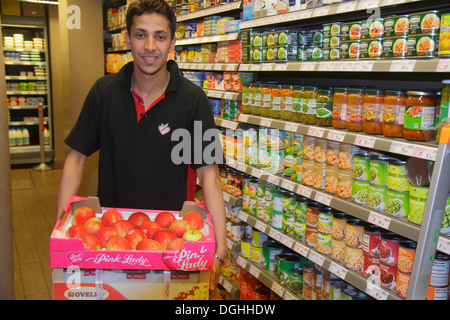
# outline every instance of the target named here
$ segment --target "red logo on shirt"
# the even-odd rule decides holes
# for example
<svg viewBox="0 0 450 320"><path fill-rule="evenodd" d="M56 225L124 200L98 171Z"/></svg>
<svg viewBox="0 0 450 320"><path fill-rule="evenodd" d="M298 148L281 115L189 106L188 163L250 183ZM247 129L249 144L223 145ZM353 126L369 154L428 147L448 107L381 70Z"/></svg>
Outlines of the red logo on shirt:
<svg viewBox="0 0 450 320"><path fill-rule="evenodd" d="M158 130L160 131L161 135L164 135L170 132L171 129L170 128L168 125L169 124L162 124L158 126Z"/></svg>

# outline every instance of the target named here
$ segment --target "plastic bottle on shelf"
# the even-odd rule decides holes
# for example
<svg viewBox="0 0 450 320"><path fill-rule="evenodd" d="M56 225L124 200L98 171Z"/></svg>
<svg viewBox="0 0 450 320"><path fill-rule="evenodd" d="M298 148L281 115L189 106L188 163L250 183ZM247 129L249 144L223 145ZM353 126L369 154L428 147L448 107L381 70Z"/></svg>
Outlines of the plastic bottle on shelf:
<svg viewBox="0 0 450 320"><path fill-rule="evenodd" d="M47 145L49 144L49 132L47 128L45 126L44 130L43 135L44 133L44 144Z"/></svg>
<svg viewBox="0 0 450 320"><path fill-rule="evenodd" d="M16 129L13 128L9 129L9 146L11 147L16 145L15 137L16 138L15 130Z"/></svg>
<svg viewBox="0 0 450 320"><path fill-rule="evenodd" d="M16 128L15 137L15 141L17 146L22 146L23 144L23 136L22 131L19 127L17 130Z"/></svg>
<svg viewBox="0 0 450 320"><path fill-rule="evenodd" d="M30 139L29 132L27 128L22 128L23 144L24 145L29 145L30 143Z"/></svg>

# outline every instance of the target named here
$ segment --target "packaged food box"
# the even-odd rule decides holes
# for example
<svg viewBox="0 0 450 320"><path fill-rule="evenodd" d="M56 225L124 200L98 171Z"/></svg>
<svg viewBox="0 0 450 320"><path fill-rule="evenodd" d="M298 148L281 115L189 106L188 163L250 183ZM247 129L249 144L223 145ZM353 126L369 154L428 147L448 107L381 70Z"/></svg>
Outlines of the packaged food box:
<svg viewBox="0 0 450 320"><path fill-rule="evenodd" d="M197 241L186 241L181 251L169 250L126 250L120 251L104 250L85 250L82 240L78 238L70 238L66 235L67 231L72 224L73 215L76 209L83 206L93 207L97 217L101 217L107 210L114 209L121 213L125 221L133 213L139 211L147 214L153 221L157 214L164 210L153 210L131 209L101 207L97 197L72 197L69 201L56 224L50 237L50 267L55 268L66 268L75 266L84 269L102 269L179 270L189 271L204 270L209 270L213 264L215 245L215 241L210 213L201 205L187 200L180 211L168 211L174 214L177 220L182 218L187 212L192 211L200 213L204 220L204 226L200 231L205 236Z"/></svg>

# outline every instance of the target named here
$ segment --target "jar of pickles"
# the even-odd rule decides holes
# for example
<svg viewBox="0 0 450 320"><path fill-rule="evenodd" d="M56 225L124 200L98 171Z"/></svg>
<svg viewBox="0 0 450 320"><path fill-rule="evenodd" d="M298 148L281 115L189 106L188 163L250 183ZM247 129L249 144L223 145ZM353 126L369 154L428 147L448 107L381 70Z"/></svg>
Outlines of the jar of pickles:
<svg viewBox="0 0 450 320"><path fill-rule="evenodd" d="M281 85L272 85L271 88L271 101L270 116L273 118L279 119L280 117L281 94Z"/></svg>
<svg viewBox="0 0 450 320"><path fill-rule="evenodd" d="M317 102L316 117L317 121L317 125L325 127L332 127L333 98L333 94L334 92L332 86L327 88L320 88L318 91Z"/></svg>
<svg viewBox="0 0 450 320"><path fill-rule="evenodd" d="M347 100L347 110L346 123L345 128L350 131L362 131L362 127L363 117L362 118L363 111L363 107L364 89L358 89L352 88L348 89Z"/></svg>
<svg viewBox="0 0 450 320"><path fill-rule="evenodd" d="M431 129L434 125L435 112L436 106L434 93L430 92L412 91L408 91L407 94L405 115L405 119L403 133L404 138L408 140L421 141L428 141L433 139L435 131Z"/></svg>
<svg viewBox="0 0 450 320"><path fill-rule="evenodd" d="M260 115L261 113L261 84L259 83L253 83L252 86L252 90L251 105L252 105L251 110L252 112L251 113L255 115Z"/></svg>
<svg viewBox="0 0 450 320"><path fill-rule="evenodd" d="M261 116L268 117L270 116L271 104L270 106L271 100L271 88L270 84L264 82L261 86Z"/></svg>
<svg viewBox="0 0 450 320"><path fill-rule="evenodd" d="M333 102L332 125L333 128L341 129L345 129L346 116L347 112L347 88L339 87L335 89L333 96Z"/></svg>
<svg viewBox="0 0 450 320"><path fill-rule="evenodd" d="M252 108L251 110L252 104L251 106L252 96L252 84L250 83L246 83L248 84L242 84L242 112L247 114L251 114L252 112Z"/></svg>
<svg viewBox="0 0 450 320"><path fill-rule="evenodd" d="M292 95L293 99L292 104L292 120L296 122L301 122L302 115L303 97L303 86L294 86Z"/></svg>
<svg viewBox="0 0 450 320"><path fill-rule="evenodd" d="M404 91L394 90L386 90L384 99L383 104L383 111L382 132L384 136L389 137L403 137L403 129L405 112L405 108L406 94Z"/></svg>
<svg viewBox="0 0 450 320"><path fill-rule="evenodd" d="M302 122L306 124L316 124L317 122L316 116L317 102L317 88L312 86L308 86L304 88L302 98L303 96L303 105Z"/></svg>
<svg viewBox="0 0 450 320"><path fill-rule="evenodd" d="M292 120L292 116L293 92L293 86L291 85L282 85L281 87L281 91L280 112L280 117L281 119L290 121Z"/></svg>
<svg viewBox="0 0 450 320"><path fill-rule="evenodd" d="M362 123L363 132L367 134L382 134L382 120L384 96L384 91L376 89L369 89L365 91L363 102L363 125Z"/></svg>

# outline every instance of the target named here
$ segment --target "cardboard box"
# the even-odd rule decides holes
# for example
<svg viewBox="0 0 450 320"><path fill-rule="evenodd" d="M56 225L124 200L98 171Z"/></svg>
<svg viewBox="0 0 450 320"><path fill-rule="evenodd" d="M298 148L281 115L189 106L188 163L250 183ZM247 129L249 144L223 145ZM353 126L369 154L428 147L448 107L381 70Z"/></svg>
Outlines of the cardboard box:
<svg viewBox="0 0 450 320"><path fill-rule="evenodd" d="M180 271L116 270L86 269L73 268L69 269L54 269L52 273L53 283L53 299L56 300L208 300L209 296L209 271L204 271L184 272Z"/></svg>
<svg viewBox="0 0 450 320"><path fill-rule="evenodd" d="M78 207L88 206L94 209L98 218L110 208L106 207L102 208L97 197L72 197L69 201L60 220L56 224L50 238L50 267L55 268L68 268L74 266L84 269L120 269L143 270L172 270L199 271L210 270L213 264L215 245L215 241L210 213L200 204L188 201L185 202L181 211L171 211L177 219L182 219L185 213L192 211L199 212L204 218L204 227L200 230L205 237L195 242L186 241L183 248L180 252L171 250L142 251L138 250L122 251L113 251L103 250L97 251L85 250L81 239L68 237L66 233L71 224L73 213ZM139 211L147 213L153 221L156 215L163 210L153 210L131 209L114 208L126 219L134 212Z"/></svg>

